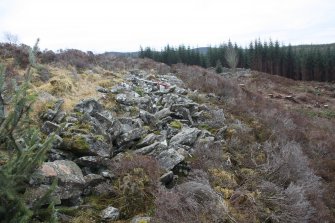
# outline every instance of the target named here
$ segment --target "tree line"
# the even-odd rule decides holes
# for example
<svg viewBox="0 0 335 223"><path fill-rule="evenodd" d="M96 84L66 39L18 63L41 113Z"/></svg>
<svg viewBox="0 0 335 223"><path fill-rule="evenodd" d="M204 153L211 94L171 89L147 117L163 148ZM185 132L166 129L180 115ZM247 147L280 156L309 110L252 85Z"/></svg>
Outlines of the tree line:
<svg viewBox="0 0 335 223"><path fill-rule="evenodd" d="M205 68L214 67L218 68L221 66L227 67L231 64L227 58L227 52L235 51L237 55L237 67L244 68L248 68L254 70L282 76L298 80L335 81L335 44L315 45L304 45L296 46L280 44L279 41L262 41L259 39L254 41L250 42L249 46L244 48L230 41L218 46L212 46L204 48L193 48L182 45L178 47L172 47L168 45L160 51L148 47L144 48L140 47L139 57L143 58L146 57L170 65L178 63L182 63L190 65L198 65ZM220 71L220 69L215 70Z"/></svg>

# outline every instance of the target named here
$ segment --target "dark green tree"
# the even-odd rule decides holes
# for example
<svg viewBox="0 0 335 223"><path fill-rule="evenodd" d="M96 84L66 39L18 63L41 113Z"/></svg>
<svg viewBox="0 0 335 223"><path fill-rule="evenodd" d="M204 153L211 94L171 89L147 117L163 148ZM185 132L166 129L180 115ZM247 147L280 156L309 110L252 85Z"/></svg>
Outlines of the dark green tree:
<svg viewBox="0 0 335 223"><path fill-rule="evenodd" d="M0 160L0 222L12 223L25 222L31 222L31 217L38 215L41 211L40 206L41 202L36 202L34 207L27 206L23 197L28 182L32 174L40 164L44 161L46 152L50 147L54 137L50 136L43 140L40 136L39 131L31 125L31 120L29 116L29 110L36 97L28 91L30 83L30 69L35 63L35 59L34 54L37 49L37 43L30 53L30 64L25 75L25 81L19 86L15 86L11 95L6 87L5 76L5 70L4 66L0 65L0 150L4 151L8 154L7 158ZM53 222L55 221L54 211L50 212L48 221ZM53 205L51 204L49 209L53 210Z"/></svg>
<svg viewBox="0 0 335 223"><path fill-rule="evenodd" d="M221 60L217 60L216 66L215 69L216 73L222 73L223 69L222 65L220 61Z"/></svg>
<svg viewBox="0 0 335 223"><path fill-rule="evenodd" d="M151 58L157 61L169 64L182 63L189 65L198 65L206 68L211 67L221 69L217 62L220 61L221 67L231 67L226 58L227 53L233 49L237 54L238 62L236 66L287 77L293 79L302 80L335 81L335 48L333 45L327 46L320 45L288 46L281 44L277 41L262 42L259 38L250 43L247 48L238 47L236 43L234 45L229 39L228 43L221 44L218 46L209 46L206 53L200 53L198 49L194 49L182 45L177 48L172 47L168 45L161 51L154 51L149 48L144 49L140 48L140 57L146 57Z"/></svg>

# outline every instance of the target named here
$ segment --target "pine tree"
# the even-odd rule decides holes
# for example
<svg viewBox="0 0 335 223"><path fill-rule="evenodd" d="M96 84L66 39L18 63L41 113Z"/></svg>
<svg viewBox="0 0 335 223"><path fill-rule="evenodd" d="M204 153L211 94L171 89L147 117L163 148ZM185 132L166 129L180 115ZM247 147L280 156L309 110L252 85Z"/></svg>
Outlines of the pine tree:
<svg viewBox="0 0 335 223"><path fill-rule="evenodd" d="M4 160L0 160L0 222L16 223L21 222L30 222L31 218L41 210L38 205L32 208L28 208L23 198L23 194L27 185L27 183L31 175L44 160L46 151L49 149L54 137L50 136L43 141L39 135L39 131L31 126L31 120L29 117L29 109L36 98L28 92L30 76L30 67L35 64L34 55L37 49L37 43L30 54L30 63L25 76L25 80L20 86L16 86L9 103L5 97L6 89L5 79L4 75L5 71L4 66L0 65L0 150L7 151L9 159ZM49 221L54 221L55 219L51 213ZM50 205L52 210L53 205Z"/></svg>
<svg viewBox="0 0 335 223"><path fill-rule="evenodd" d="M233 73L235 73L238 62L239 61L238 54L237 50L231 45L230 44L226 50L225 55L225 57L226 61L229 66L233 71Z"/></svg>
<svg viewBox="0 0 335 223"><path fill-rule="evenodd" d="M222 73L223 69L222 65L220 61L221 60L217 60L215 69L216 73Z"/></svg>

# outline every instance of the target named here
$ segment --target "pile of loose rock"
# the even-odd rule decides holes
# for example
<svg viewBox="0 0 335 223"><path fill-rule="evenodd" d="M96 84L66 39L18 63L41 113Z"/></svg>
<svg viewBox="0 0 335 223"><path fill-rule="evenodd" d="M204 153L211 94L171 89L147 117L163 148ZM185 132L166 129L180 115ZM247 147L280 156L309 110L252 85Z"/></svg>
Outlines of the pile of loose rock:
<svg viewBox="0 0 335 223"><path fill-rule="evenodd" d="M110 89L99 87L98 91L103 93L104 98L114 99L116 104L114 109L106 109L101 101L93 99L84 100L75 106L72 113L66 113L61 110L63 100L57 101L52 108L45 112L42 116L44 123L41 129L46 134L55 133L56 139L48 155L48 159L34 175L30 181L31 187L26 194L32 202L46 192L51 186L54 179L58 179L58 185L55 190L53 198L53 203L71 206L81 205L83 196L90 194L104 194L113 193L110 185L115 177L110 164L127 152L155 157L161 167L166 172L161 178L162 184L168 184L172 182L177 171L189 171L185 159L192 154L194 144L200 140L208 142L220 140L220 136L215 136L208 131L197 127L209 116L209 108L194 102L188 96L190 90L183 88L183 82L171 74L157 76L141 71L135 70L128 73L124 82ZM101 213L102 218L109 219L118 219L120 211L110 206ZM221 135L226 128L222 128Z"/></svg>

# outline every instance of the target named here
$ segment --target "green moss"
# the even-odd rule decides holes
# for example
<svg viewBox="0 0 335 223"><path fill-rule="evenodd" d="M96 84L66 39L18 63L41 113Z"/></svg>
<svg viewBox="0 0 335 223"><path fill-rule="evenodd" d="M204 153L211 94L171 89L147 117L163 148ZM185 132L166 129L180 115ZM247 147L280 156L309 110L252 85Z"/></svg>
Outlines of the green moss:
<svg viewBox="0 0 335 223"><path fill-rule="evenodd" d="M130 115L133 116L135 116L139 114L139 109L136 107L131 107L129 111L130 111Z"/></svg>
<svg viewBox="0 0 335 223"><path fill-rule="evenodd" d="M207 124L202 124L198 126L199 129L206 130L213 134L216 134L218 130L217 128L213 128L211 127Z"/></svg>
<svg viewBox="0 0 335 223"><path fill-rule="evenodd" d="M63 138L63 141L67 149L78 152L86 152L90 147L89 143L87 142L85 137L81 135L76 135L72 136L68 136Z"/></svg>
<svg viewBox="0 0 335 223"><path fill-rule="evenodd" d="M104 141L105 139L106 138L102 135L95 135L94 137L96 141Z"/></svg>
<svg viewBox="0 0 335 223"><path fill-rule="evenodd" d="M93 128L90 123L80 122L79 121L75 123L68 129L68 132L77 133L88 134L92 132Z"/></svg>
<svg viewBox="0 0 335 223"><path fill-rule="evenodd" d="M57 212L68 215L72 216L76 216L76 215L78 212L78 207L61 207L63 206L57 208Z"/></svg>
<svg viewBox="0 0 335 223"><path fill-rule="evenodd" d="M180 121L176 120L170 122L170 126L173 128L180 129L184 126L183 125Z"/></svg>
<svg viewBox="0 0 335 223"><path fill-rule="evenodd" d="M142 97L146 94L145 93L143 89L141 87L137 86L138 87L135 87L134 91Z"/></svg>
<svg viewBox="0 0 335 223"><path fill-rule="evenodd" d="M106 208L110 205L115 205L116 201L117 200L113 197L107 197L101 196L94 195L87 197L85 203L89 204L93 209L100 211Z"/></svg>
<svg viewBox="0 0 335 223"><path fill-rule="evenodd" d="M324 109L326 110L316 111L310 110L306 111L306 114L310 117L317 117L331 119L335 118L335 111L328 109Z"/></svg>
<svg viewBox="0 0 335 223"><path fill-rule="evenodd" d="M8 162L9 158L8 152L4 151L0 148L0 166L6 164Z"/></svg>
<svg viewBox="0 0 335 223"><path fill-rule="evenodd" d="M88 150L89 148L89 144L87 143L85 138L80 136L75 136L73 139L73 146L76 148L83 150Z"/></svg>

